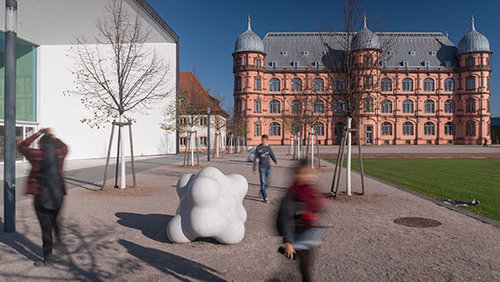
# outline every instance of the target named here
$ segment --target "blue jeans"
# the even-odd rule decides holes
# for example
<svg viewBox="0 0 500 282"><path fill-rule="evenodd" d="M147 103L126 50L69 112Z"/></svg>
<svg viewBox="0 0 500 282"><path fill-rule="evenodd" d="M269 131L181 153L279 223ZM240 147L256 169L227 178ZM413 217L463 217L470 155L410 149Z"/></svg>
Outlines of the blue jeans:
<svg viewBox="0 0 500 282"><path fill-rule="evenodd" d="M261 192L265 200L266 199L268 198L266 191L266 186L269 175L270 175L271 169L270 167L259 167L259 171L261 186Z"/></svg>

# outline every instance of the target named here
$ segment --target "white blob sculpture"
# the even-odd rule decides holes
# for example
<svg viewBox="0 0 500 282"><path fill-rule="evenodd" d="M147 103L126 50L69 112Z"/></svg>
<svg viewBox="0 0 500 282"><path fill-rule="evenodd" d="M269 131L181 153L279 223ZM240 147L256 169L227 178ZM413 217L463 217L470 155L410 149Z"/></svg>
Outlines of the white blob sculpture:
<svg viewBox="0 0 500 282"><path fill-rule="evenodd" d="M170 220L167 226L167 235L170 241L177 243L182 243L191 242L198 238L213 238L222 243L227 244L235 244L241 242L245 233L245 223L247 216L246 210L243 205L243 201L248 189L248 182L243 176L236 174L224 175L219 169L212 167L206 167L196 174L184 174L178 181L177 186L177 190L180 200L179 206L174 217Z"/></svg>

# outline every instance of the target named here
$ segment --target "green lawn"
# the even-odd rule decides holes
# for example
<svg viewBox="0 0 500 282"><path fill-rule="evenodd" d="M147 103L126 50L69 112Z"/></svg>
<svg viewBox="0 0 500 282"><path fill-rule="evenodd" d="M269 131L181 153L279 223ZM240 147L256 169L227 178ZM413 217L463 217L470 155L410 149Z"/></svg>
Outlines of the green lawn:
<svg viewBox="0 0 500 282"><path fill-rule="evenodd" d="M473 198L480 201L480 205L469 207L465 209L496 220L500 220L500 159L364 159L364 169L365 173L377 178L415 191L429 196L436 199L450 198L456 200L469 201ZM355 159L353 162L353 168L359 171L359 163Z"/></svg>

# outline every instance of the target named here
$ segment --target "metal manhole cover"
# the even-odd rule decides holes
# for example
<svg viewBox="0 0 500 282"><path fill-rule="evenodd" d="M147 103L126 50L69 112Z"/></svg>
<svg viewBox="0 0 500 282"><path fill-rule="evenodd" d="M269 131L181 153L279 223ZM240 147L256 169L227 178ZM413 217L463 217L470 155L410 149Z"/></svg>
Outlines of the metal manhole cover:
<svg viewBox="0 0 500 282"><path fill-rule="evenodd" d="M422 228L431 227L436 227L441 225L442 224L438 221L433 219L428 218L416 217L401 217L403 218L398 218L394 220L395 223L401 225L411 227L418 227Z"/></svg>

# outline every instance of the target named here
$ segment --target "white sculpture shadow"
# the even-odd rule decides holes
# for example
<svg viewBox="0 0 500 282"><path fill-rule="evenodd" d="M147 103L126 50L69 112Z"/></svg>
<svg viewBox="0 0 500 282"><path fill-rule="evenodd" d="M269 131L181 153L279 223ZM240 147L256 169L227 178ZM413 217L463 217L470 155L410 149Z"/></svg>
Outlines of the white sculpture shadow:
<svg viewBox="0 0 500 282"><path fill-rule="evenodd" d="M177 186L177 190L180 200L179 206L174 217L170 220L167 226L167 235L170 241L176 243L182 243L191 242L198 238L213 238L221 243L228 244L235 244L241 242L245 233L245 223L247 216L246 210L243 205L243 200L248 190L248 181L242 176L237 174L225 175L219 170L213 167L206 167L196 174L184 174L178 181Z"/></svg>

